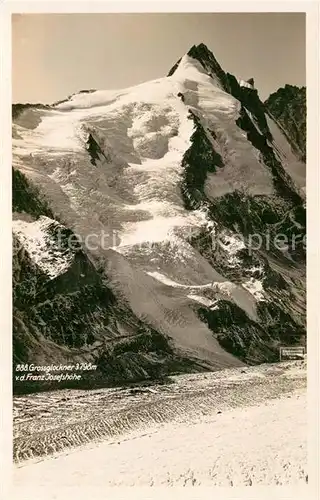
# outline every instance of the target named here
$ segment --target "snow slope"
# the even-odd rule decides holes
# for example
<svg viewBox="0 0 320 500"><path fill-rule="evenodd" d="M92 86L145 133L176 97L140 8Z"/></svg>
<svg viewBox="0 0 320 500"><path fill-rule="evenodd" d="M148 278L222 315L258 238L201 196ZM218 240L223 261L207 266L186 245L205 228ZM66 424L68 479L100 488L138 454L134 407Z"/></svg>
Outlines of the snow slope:
<svg viewBox="0 0 320 500"><path fill-rule="evenodd" d="M49 233L50 228L58 230L59 226L55 221L47 217L43 216L37 220L32 222L17 220L13 220L13 230L21 244L27 251L36 265L47 275L52 279L66 271L69 267L73 259L74 255L70 248L64 248L59 245L59 240Z"/></svg>
<svg viewBox="0 0 320 500"><path fill-rule="evenodd" d="M37 439L37 433L52 428L53 435L48 439L46 432L47 444L60 434L78 448L68 448L53 455L37 457L17 464L14 471L14 487L15 499L23 491L24 498L37 498L50 490L53 499L58 493L63 497L70 488L90 489L99 495L111 486L234 486L279 485L304 486L307 478L307 426L306 419L305 366L291 363L282 363L277 365L265 365L244 369L232 369L209 374L175 376L168 386L137 387L137 392L129 388L120 388L91 391L66 391L62 394L52 393L27 396L25 400L16 399L17 435L28 425L30 412L37 411L41 416L41 422L36 428L33 422L30 428L31 435ZM88 432L96 436L96 442L78 447ZM74 428L79 424L82 428L81 434ZM99 435L101 431L106 433L104 441ZM70 406L74 407L75 415L70 414ZM66 403L61 406L61 395ZM104 425L98 425L102 417Z"/></svg>
<svg viewBox="0 0 320 500"><path fill-rule="evenodd" d="M142 435L135 435L114 443L104 443L90 450L79 451L64 457L16 470L15 479L18 488L20 482L29 492L34 484L41 491L54 491L59 477L59 490L65 491L74 485L74 477L77 476L77 485L89 489L93 483L97 488L116 486L235 486L305 484L306 470L306 428L305 395L298 393L289 399L283 398L262 406L238 410L232 410L220 416L210 417L196 424L170 425L158 430L149 429ZM91 468L88 464L95 464Z"/></svg>

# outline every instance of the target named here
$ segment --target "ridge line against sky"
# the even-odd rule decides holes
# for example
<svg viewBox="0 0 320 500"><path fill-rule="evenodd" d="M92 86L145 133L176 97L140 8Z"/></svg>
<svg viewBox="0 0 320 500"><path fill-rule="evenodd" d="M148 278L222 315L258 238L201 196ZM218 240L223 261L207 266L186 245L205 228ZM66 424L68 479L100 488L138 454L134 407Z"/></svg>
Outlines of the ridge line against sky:
<svg viewBox="0 0 320 500"><path fill-rule="evenodd" d="M205 43L212 52L224 70L242 79L254 78L256 87L262 100L286 84L301 86L306 82L305 13L202 13L122 14L13 14L12 19L12 70L13 102L40 102L50 104L82 89L120 89L165 76L177 60L185 54L194 44Z"/></svg>

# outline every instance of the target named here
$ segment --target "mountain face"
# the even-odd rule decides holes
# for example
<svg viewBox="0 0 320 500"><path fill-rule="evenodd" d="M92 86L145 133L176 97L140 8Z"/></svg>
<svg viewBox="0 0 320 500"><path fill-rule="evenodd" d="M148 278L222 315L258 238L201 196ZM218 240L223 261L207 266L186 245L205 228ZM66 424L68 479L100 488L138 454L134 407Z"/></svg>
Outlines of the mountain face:
<svg viewBox="0 0 320 500"><path fill-rule="evenodd" d="M82 384L92 385L101 381L117 382L143 379L147 377L160 377L173 370L185 371L205 369L198 363L175 354L164 337L135 316L124 300L117 300L99 266L93 264L77 242L74 233L54 219L47 204L19 170L13 169L13 176L13 335L13 347L14 365L28 362L42 365L80 363L95 364L98 370L93 374L89 372L82 376ZM14 379L15 391L49 388L53 385L50 381L38 383L20 383ZM71 251L69 246L70 236L76 242Z"/></svg>
<svg viewBox="0 0 320 500"><path fill-rule="evenodd" d="M209 370L279 360L279 345L296 345L305 343L305 165L289 141L280 122L259 98L253 79L242 81L225 72L205 45L195 46L174 65L166 77L123 90L111 91L83 91L51 106L16 105L13 123L13 326L14 363L49 364L87 362L97 367L83 374L78 385L114 383L160 377L185 371ZM15 380L15 390L27 391L27 384ZM55 386L54 382L41 382L30 389Z"/></svg>
<svg viewBox="0 0 320 500"><path fill-rule="evenodd" d="M276 93L271 94L264 104L268 113L278 124L283 130L289 142L293 149L304 162L306 161L306 87L300 87L289 85L285 85L285 87L278 89Z"/></svg>

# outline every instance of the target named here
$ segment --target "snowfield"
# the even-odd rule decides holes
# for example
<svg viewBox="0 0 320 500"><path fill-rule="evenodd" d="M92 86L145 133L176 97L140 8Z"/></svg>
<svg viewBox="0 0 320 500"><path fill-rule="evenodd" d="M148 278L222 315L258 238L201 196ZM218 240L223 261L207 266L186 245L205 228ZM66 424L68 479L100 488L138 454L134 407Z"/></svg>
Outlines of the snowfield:
<svg viewBox="0 0 320 500"><path fill-rule="evenodd" d="M15 400L16 433L28 426L28 412L35 411L41 417L37 425L29 427L32 436L41 438L43 424L52 434L52 445L60 439L53 426L60 425L65 437L77 447L54 455L22 462L16 465L14 477L16 499L23 493L23 498L62 498L75 487L102 495L104 488L115 486L210 486L305 485L307 480L307 450L306 373L304 364L299 361L242 369L232 369L204 375L186 375L172 378L173 385L162 386L157 384L125 389L106 389L91 391L63 391L63 394L52 393L21 397ZM79 448L86 433L96 425L96 436L102 428L99 421L104 413L109 435ZM81 420L85 416L81 432L75 432ZM65 401L63 408L58 402L62 395ZM25 441L29 451L32 441ZM68 410L69 403L74 410L74 414ZM33 403L29 411L27 403ZM70 439L67 429L71 429Z"/></svg>
<svg viewBox="0 0 320 500"><path fill-rule="evenodd" d="M21 491L32 491L32 485L44 493L46 499L57 497L48 496L48 492L64 492L73 487L76 481L79 488L90 490L92 484L102 492L105 487L116 486L234 486L306 484L306 447L305 438L306 424L305 411L306 401L305 394L297 392L288 399L286 397L262 406L240 410L232 410L223 415L207 418L201 423L177 425L169 425L160 429L148 429L142 434L132 434L115 442L103 443L93 448L79 451L31 466L19 469L15 473L16 484L21 486Z"/></svg>

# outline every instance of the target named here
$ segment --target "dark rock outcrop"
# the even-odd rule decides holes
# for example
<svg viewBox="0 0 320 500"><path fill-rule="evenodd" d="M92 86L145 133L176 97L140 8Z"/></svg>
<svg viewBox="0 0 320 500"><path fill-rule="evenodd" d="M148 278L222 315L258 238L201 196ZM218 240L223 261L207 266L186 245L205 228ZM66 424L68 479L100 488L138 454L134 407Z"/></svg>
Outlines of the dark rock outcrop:
<svg viewBox="0 0 320 500"><path fill-rule="evenodd" d="M289 85L285 85L285 87L279 89L268 98L264 103L266 111L272 118L276 120L283 130L294 151L298 153L302 161L306 161L306 87L300 87Z"/></svg>
<svg viewBox="0 0 320 500"><path fill-rule="evenodd" d="M43 110L50 109L50 107L51 106L40 103L34 104L36 103L15 103L17 104L12 104L12 119L14 120L18 118L21 114L24 111L30 109L36 109Z"/></svg>

